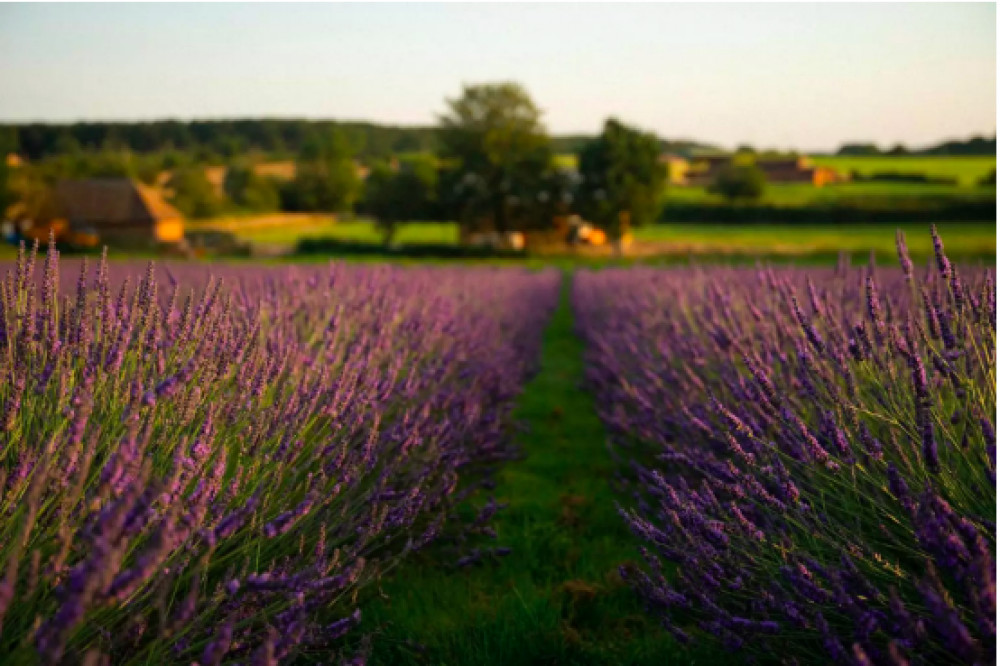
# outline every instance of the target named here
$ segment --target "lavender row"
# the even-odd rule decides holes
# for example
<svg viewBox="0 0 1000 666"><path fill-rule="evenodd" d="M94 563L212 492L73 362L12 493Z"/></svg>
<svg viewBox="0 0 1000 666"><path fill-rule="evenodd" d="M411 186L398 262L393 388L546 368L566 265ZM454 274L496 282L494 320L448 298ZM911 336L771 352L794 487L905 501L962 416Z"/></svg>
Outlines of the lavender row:
<svg viewBox="0 0 1000 666"><path fill-rule="evenodd" d="M14 265L0 266L0 658L5 663L281 663L318 649L330 664L359 618L358 593L407 554L446 534L461 540L470 530L489 534L490 501L471 525L456 525L453 509L457 501L489 483L488 469L512 455L508 418L514 396L536 362L542 330L558 296L558 274L551 272L331 266L311 268L206 267L190 264L160 268L61 261L52 248L44 258L27 252Z"/></svg>
<svg viewBox="0 0 1000 666"><path fill-rule="evenodd" d="M899 236L900 270L729 268L666 270L640 268L578 273L572 299L587 346L588 380L624 464L620 482L630 500L620 512L642 544L646 567L628 567L622 572L664 626L681 640L713 639L744 657L796 663L907 664L994 664L996 656L995 523L996 303L993 271L951 265L934 230L937 257L926 269L915 269Z"/></svg>

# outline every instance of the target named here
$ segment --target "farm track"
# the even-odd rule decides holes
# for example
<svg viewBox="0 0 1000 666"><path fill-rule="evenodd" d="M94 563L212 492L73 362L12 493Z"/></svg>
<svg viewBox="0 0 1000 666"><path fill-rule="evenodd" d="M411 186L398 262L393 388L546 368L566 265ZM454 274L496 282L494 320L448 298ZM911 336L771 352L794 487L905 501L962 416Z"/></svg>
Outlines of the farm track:
<svg viewBox="0 0 1000 666"><path fill-rule="evenodd" d="M519 440L527 456L499 472L496 499L508 505L495 519L498 541L482 545L512 547L512 553L503 558L490 558L474 568L457 569L452 562L438 560L432 551L403 566L382 587L385 597L364 606L363 631L373 634L372 664L626 664L719 663L684 651L645 615L632 592L621 582L617 567L638 557L634 541L617 513L609 481L613 471L604 429L594 409L591 396L581 388L583 376L582 344L575 335L568 296L570 274L565 275L560 303L546 332L540 370L521 394L515 416L528 427Z"/></svg>

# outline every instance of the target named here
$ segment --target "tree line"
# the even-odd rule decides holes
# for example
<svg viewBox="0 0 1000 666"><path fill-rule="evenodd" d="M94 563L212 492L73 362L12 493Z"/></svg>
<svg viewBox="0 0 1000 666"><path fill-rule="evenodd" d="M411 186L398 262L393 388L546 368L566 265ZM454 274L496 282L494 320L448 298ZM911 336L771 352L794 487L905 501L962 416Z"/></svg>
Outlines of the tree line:
<svg viewBox="0 0 1000 666"><path fill-rule="evenodd" d="M58 156L104 152L128 152L141 154L182 153L193 155L199 162L222 163L247 153L257 153L277 157L293 157L307 144L335 129L343 135L354 154L362 158L384 158L396 153L431 151L436 150L436 127L401 127L362 122L292 119L247 119L243 120L216 120L129 122L83 122L71 124L51 124L41 123L0 125L0 129L14 131L19 154L32 161Z"/></svg>
<svg viewBox="0 0 1000 666"><path fill-rule="evenodd" d="M837 151L836 155L849 156L868 156L939 155L966 155L970 156L987 155L995 155L997 150L996 137L988 138L980 136L975 136L966 141L956 140L948 141L923 149L911 149L902 144L896 144L889 148L884 150L874 143L850 143L842 145Z"/></svg>
<svg viewBox="0 0 1000 666"><path fill-rule="evenodd" d="M401 153L437 152L440 128L432 126L396 126L367 122L295 119L245 119L241 120L164 120L141 122L81 122L69 124L38 123L0 124L0 133L11 136L13 149L30 162L53 157L101 153L130 153L140 155L170 155L176 160L181 155L189 155L201 163L223 164L241 155L257 154L276 159L293 158L309 142L336 129L343 135L357 158L363 161L388 158ZM576 153L593 135L552 136L553 150L562 153ZM661 140L664 151L682 152L713 147L707 144L685 140Z"/></svg>
<svg viewBox="0 0 1000 666"><path fill-rule="evenodd" d="M398 223L425 220L456 220L468 231L506 232L551 228L554 216L578 213L616 234L626 225L653 221L667 174L659 159L664 143L656 136L610 118L596 137L568 137L578 157L578 169L559 168L555 157L565 146L547 133L538 107L522 87L514 82L466 86L458 97L449 99L436 127L417 130L307 121L223 121L183 123L81 124L60 127L37 125L0 127L8 148L22 155L41 157L19 170L18 198L44 202L43 191L61 177L129 176L153 184L167 171L170 179L161 184L170 201L189 217L207 217L229 209L363 213L376 219L390 241ZM294 177L283 181L260 175L253 165L261 159L256 151L281 151L295 161ZM222 196L208 180L200 148L228 155Z"/></svg>

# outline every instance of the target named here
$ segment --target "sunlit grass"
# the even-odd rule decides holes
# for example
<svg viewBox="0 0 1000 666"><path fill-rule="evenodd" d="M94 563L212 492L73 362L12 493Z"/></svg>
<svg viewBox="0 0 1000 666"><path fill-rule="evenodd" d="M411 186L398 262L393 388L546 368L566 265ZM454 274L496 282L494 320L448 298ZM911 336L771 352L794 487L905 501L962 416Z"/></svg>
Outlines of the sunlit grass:
<svg viewBox="0 0 1000 666"><path fill-rule="evenodd" d="M819 166L828 166L843 172L857 171L865 175L880 172L891 172L922 173L933 176L958 178L960 185L972 185L996 167L996 156L894 156L890 157L870 156L823 156L813 158L814 163Z"/></svg>
<svg viewBox="0 0 1000 666"><path fill-rule="evenodd" d="M895 243L891 225L750 225L691 224L687 225L653 225L635 229L635 238L638 243L655 243L662 246L663 252L718 253L746 254L758 252L790 255L845 252L854 253L874 251L883 254L895 252ZM938 229L954 256L984 255L996 252L996 225L987 223L957 223L940 224ZM911 253L916 257L928 257L934 252L925 224L901 225L909 240Z"/></svg>

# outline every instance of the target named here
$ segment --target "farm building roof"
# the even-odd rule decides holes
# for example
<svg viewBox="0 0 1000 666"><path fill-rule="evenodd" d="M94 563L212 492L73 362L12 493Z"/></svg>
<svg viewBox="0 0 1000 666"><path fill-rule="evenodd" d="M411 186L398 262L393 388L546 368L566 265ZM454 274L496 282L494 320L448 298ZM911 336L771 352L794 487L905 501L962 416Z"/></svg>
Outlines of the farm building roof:
<svg viewBox="0 0 1000 666"><path fill-rule="evenodd" d="M158 191L133 180L124 178L96 178L90 179L60 181L56 186L55 194L60 210L73 223L97 226L121 224L152 223L161 220L182 218L181 213L163 199Z"/></svg>

